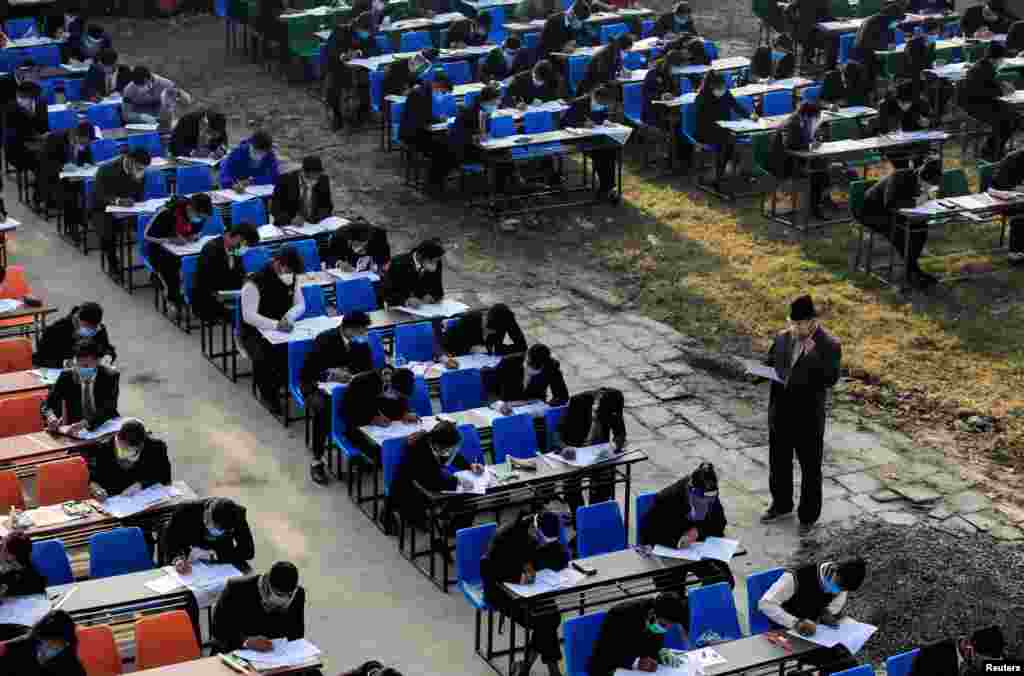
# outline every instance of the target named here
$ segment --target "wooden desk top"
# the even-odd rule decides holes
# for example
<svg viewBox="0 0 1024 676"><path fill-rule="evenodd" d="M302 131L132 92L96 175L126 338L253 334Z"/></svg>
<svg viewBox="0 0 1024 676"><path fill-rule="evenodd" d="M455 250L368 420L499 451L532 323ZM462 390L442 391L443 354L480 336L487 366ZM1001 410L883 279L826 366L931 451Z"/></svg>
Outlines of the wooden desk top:
<svg viewBox="0 0 1024 676"><path fill-rule="evenodd" d="M238 673L223 663L220 657L208 657L183 663L135 672L149 676L238 676ZM251 673L265 676L290 674L321 666L320 662L315 662L299 666L256 672Z"/></svg>
<svg viewBox="0 0 1024 676"><path fill-rule="evenodd" d="M65 454L70 450L99 443L99 440L83 440L50 433L46 431L0 438L0 465L8 464L17 464L44 456Z"/></svg>
<svg viewBox="0 0 1024 676"><path fill-rule="evenodd" d="M0 374L0 395L4 395L46 389L48 386L42 382L39 376L27 370L8 373L4 374Z"/></svg>

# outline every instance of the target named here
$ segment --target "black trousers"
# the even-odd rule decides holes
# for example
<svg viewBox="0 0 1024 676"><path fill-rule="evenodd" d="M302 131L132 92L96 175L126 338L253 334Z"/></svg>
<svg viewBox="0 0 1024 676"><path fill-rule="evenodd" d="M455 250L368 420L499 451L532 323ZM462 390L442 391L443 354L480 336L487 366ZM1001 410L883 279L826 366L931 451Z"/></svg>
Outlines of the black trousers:
<svg viewBox="0 0 1024 676"><path fill-rule="evenodd" d="M168 299L172 303L179 304L181 300L181 282L180 273L181 261L180 257L173 255L161 246L157 244L149 244L148 249L148 257L155 271L164 283Z"/></svg>
<svg viewBox="0 0 1024 676"><path fill-rule="evenodd" d="M115 218L103 211L97 210L93 214L93 226L98 234L100 240L101 250L106 259L110 273L115 275L119 274L120 264L118 255L117 240L118 234L123 235L124 221Z"/></svg>
<svg viewBox="0 0 1024 676"><path fill-rule="evenodd" d="M716 174L720 175L724 170L729 161L732 159L735 152L735 147L733 136L724 129L716 130L707 130L697 139L701 144L718 146L718 152L716 156Z"/></svg>
<svg viewBox="0 0 1024 676"><path fill-rule="evenodd" d="M963 106L964 110L972 117L992 127L992 132L985 144L983 154L990 162L1003 158L1005 146L1017 128L1019 123L1013 107L999 100L994 100L981 103L968 103Z"/></svg>
<svg viewBox="0 0 1024 676"><path fill-rule="evenodd" d="M1024 217L1016 217L1009 220L1009 251L1017 253L1024 253Z"/></svg>
<svg viewBox="0 0 1024 676"><path fill-rule="evenodd" d="M824 439L824 410L815 411L810 407L801 407L798 402L788 402L786 414L774 414L769 437L769 485L772 498L772 507L778 512L790 512L793 508L793 455L795 454L801 469L801 486L798 516L802 523L815 523L820 516L822 507L822 470Z"/></svg>
<svg viewBox="0 0 1024 676"><path fill-rule="evenodd" d="M241 344L251 359L253 370L253 375L256 386L262 399L268 403L276 401L280 390L286 382L287 366L287 344L273 345L254 329L243 327L241 335Z"/></svg>
<svg viewBox="0 0 1024 676"><path fill-rule="evenodd" d="M589 491L590 505L615 499L615 469L610 469L592 473ZM565 482L565 500L570 509L574 517L577 509L585 504L582 489L579 482Z"/></svg>
<svg viewBox="0 0 1024 676"><path fill-rule="evenodd" d="M612 150L601 150L589 153L596 173L598 178L598 193L605 194L613 190L616 186L616 151Z"/></svg>
<svg viewBox="0 0 1024 676"><path fill-rule="evenodd" d="M902 258L906 252L907 223L901 219L894 226L865 223L867 227L888 240ZM909 255L905 262L910 270L919 270L918 261L928 238L928 231L926 227L914 228L910 227Z"/></svg>
<svg viewBox="0 0 1024 676"><path fill-rule="evenodd" d="M331 429L331 398L317 388L313 392L305 393L305 403L311 419L312 453L315 461L322 461L327 439Z"/></svg>
<svg viewBox="0 0 1024 676"><path fill-rule="evenodd" d="M558 633L561 622L561 614L555 613L528 616L520 605L512 603L510 598L503 589L496 590L492 589L492 593L487 596L494 599L492 604L513 621L531 632L527 646L527 650L537 654L544 663L561 661L562 653Z"/></svg>
<svg viewBox="0 0 1024 676"><path fill-rule="evenodd" d="M193 298L192 309L194 314L202 320L209 322L232 321L232 313L212 295L193 293Z"/></svg>

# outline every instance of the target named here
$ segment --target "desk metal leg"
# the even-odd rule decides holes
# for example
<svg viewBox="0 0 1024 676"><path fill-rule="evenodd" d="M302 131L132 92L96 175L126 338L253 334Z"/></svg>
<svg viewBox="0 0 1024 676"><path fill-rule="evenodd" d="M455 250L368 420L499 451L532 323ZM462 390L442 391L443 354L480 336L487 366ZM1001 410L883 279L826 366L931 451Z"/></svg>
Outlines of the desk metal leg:
<svg viewBox="0 0 1024 676"><path fill-rule="evenodd" d="M631 464L625 463L625 470L624 497L624 521L627 537L627 545L630 520L631 494ZM638 538L639 533L637 533Z"/></svg>

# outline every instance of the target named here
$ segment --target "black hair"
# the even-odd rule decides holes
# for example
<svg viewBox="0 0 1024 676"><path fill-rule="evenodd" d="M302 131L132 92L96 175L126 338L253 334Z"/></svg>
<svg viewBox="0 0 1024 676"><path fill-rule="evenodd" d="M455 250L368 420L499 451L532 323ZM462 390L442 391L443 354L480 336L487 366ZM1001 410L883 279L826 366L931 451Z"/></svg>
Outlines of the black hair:
<svg viewBox="0 0 1024 676"><path fill-rule="evenodd" d="M391 378L391 387L407 397L411 397L415 386L415 376L412 371L406 368L401 368L393 371Z"/></svg>
<svg viewBox="0 0 1024 676"><path fill-rule="evenodd" d="M555 73L554 69L550 61L543 59L535 63L534 70L544 82L550 82Z"/></svg>
<svg viewBox="0 0 1024 676"><path fill-rule="evenodd" d="M290 246L283 247L273 254L273 258L288 268L291 273L301 273L304 268L303 261L298 251L295 247Z"/></svg>
<svg viewBox="0 0 1024 676"><path fill-rule="evenodd" d="M273 144L273 140L270 134L264 130L258 130L250 137L250 145L257 150L267 152L271 151Z"/></svg>
<svg viewBox="0 0 1024 676"><path fill-rule="evenodd" d="M552 361L551 351L545 344L536 343L527 349L527 363L538 364L545 365Z"/></svg>
<svg viewBox="0 0 1024 676"><path fill-rule="evenodd" d="M497 303L488 309L486 318L489 329L496 332L503 338L515 321L515 316L511 309L505 303Z"/></svg>
<svg viewBox="0 0 1024 676"><path fill-rule="evenodd" d="M273 564L268 574L268 580L271 586L274 590L283 594L290 594L297 588L299 575L296 566L290 562L280 561Z"/></svg>
<svg viewBox="0 0 1024 676"><path fill-rule="evenodd" d="M709 92L716 87L725 85L725 81L724 77L720 72L712 70L708 70L704 77L700 87L700 92Z"/></svg>
<svg viewBox="0 0 1024 676"><path fill-rule="evenodd" d="M504 42L504 46L506 49L519 50L522 45L521 41L518 36L511 35L506 38Z"/></svg>
<svg viewBox="0 0 1024 676"><path fill-rule="evenodd" d="M128 158L144 166L149 166L153 157L151 155L145 148L132 148L125 154Z"/></svg>
<svg viewBox="0 0 1024 676"><path fill-rule="evenodd" d="M422 242L413 250L421 257L436 259L442 258L445 254L445 250L439 239L430 239Z"/></svg>
<svg viewBox="0 0 1024 676"><path fill-rule="evenodd" d="M624 396L622 392L615 388L603 388L599 389L600 397L596 413L598 419L606 424L615 419L620 419L623 417L624 401Z"/></svg>
<svg viewBox="0 0 1024 676"><path fill-rule="evenodd" d="M197 211L204 214L212 215L213 211L213 205L211 197L208 193L198 193L189 198L191 206Z"/></svg>
<svg viewBox="0 0 1024 676"><path fill-rule="evenodd" d="M703 462L691 473L691 485L699 489L704 492L718 491L718 481L717 474L712 463L708 462Z"/></svg>
<svg viewBox="0 0 1024 676"><path fill-rule="evenodd" d="M585 21L591 17L591 9L589 5L581 0L579 0L572 6L572 11L575 17L582 21Z"/></svg>
<svg viewBox="0 0 1024 676"><path fill-rule="evenodd" d="M98 325L102 322L103 312L102 308L97 302L86 302L79 306L77 310L77 315L80 320L88 322L90 324Z"/></svg>
<svg viewBox="0 0 1024 676"><path fill-rule="evenodd" d="M140 86L146 83L152 76L151 72L147 67L139 65L135 67L133 71L132 78L133 83Z"/></svg>
<svg viewBox="0 0 1024 676"><path fill-rule="evenodd" d="M117 61L119 57L118 52L112 48L107 47L100 50L97 56L97 58L101 64L108 66L114 65Z"/></svg>
<svg viewBox="0 0 1024 676"><path fill-rule="evenodd" d="M77 341L73 349L74 358L87 357L94 357L98 359L101 355L102 350L97 342L91 338L84 338Z"/></svg>
<svg viewBox="0 0 1024 676"><path fill-rule="evenodd" d="M144 424L138 420L132 419L124 422L121 428L116 434L117 438L121 439L128 444L134 446L141 445L145 440L147 435Z"/></svg>
<svg viewBox="0 0 1024 676"><path fill-rule="evenodd" d="M632 48L635 42L635 36L630 33L625 33L615 38L615 42L619 49L623 51L627 51Z"/></svg>
<svg viewBox="0 0 1024 676"><path fill-rule="evenodd" d="M348 313L343 316L341 326L344 328L365 328L370 326L372 322L369 315L361 311L354 311Z"/></svg>
<svg viewBox="0 0 1024 676"><path fill-rule="evenodd" d="M214 523L219 527L227 531L232 531L238 528L245 520L245 508L230 499L215 499L216 501L211 516Z"/></svg>
<svg viewBox="0 0 1024 676"><path fill-rule="evenodd" d="M844 561L838 564L836 570L839 576L842 589L846 591L855 591L860 588L866 575L866 562L860 557Z"/></svg>
<svg viewBox="0 0 1024 676"><path fill-rule="evenodd" d="M249 222L244 222L234 223L227 230L228 234L242 237L246 244L251 246L259 243L260 238L257 226Z"/></svg>
<svg viewBox="0 0 1024 676"><path fill-rule="evenodd" d="M59 609L48 613L36 623L31 632L32 637L39 640L54 638L64 641L72 651L77 647L78 641L75 624L69 613Z"/></svg>
<svg viewBox="0 0 1024 676"><path fill-rule="evenodd" d="M688 625L689 621L689 611L687 598L675 592L665 592L660 594L655 598L653 606L654 612L657 617L667 620L675 624Z"/></svg>
<svg viewBox="0 0 1024 676"><path fill-rule="evenodd" d="M477 99L479 103L494 101L500 98L501 92L497 86L489 84L482 89Z"/></svg>
<svg viewBox="0 0 1024 676"><path fill-rule="evenodd" d="M224 114L214 110L207 110L205 113L207 123L211 129L222 133L226 131L226 118Z"/></svg>
<svg viewBox="0 0 1024 676"><path fill-rule="evenodd" d="M943 169L942 161L936 157L931 157L925 161L918 171L918 175L919 179L933 185L937 185L942 181Z"/></svg>

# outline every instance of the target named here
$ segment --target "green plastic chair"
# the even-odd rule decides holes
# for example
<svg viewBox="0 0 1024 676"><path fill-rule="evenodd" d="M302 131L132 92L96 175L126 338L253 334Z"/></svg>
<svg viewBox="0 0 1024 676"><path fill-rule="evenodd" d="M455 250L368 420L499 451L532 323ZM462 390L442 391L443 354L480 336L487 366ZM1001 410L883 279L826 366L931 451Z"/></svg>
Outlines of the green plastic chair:
<svg viewBox="0 0 1024 676"><path fill-rule="evenodd" d="M997 81L1005 81L1011 83L1015 89L1019 89L1024 88L1024 77L1019 72L1011 71L999 71L996 76Z"/></svg>
<svg viewBox="0 0 1024 676"><path fill-rule="evenodd" d="M943 173L939 193L940 197L945 198L966 195L970 192L966 175L963 169L949 169Z"/></svg>
<svg viewBox="0 0 1024 676"><path fill-rule="evenodd" d="M978 161L977 165L977 169L979 181L979 191L984 192L988 190L994 177L997 164L982 161Z"/></svg>
<svg viewBox="0 0 1024 676"><path fill-rule="evenodd" d="M857 120L844 118L834 120L829 123L829 138L833 141L861 139L862 134ZM864 167L874 165L881 161L879 153L865 151L846 160L847 165L853 167Z"/></svg>
<svg viewBox="0 0 1024 676"><path fill-rule="evenodd" d="M837 19L851 18L855 16L855 12L849 1L850 0L831 0L831 15Z"/></svg>
<svg viewBox="0 0 1024 676"><path fill-rule="evenodd" d="M866 18L880 12L883 4L883 0L861 0L858 7L858 16L862 18Z"/></svg>

